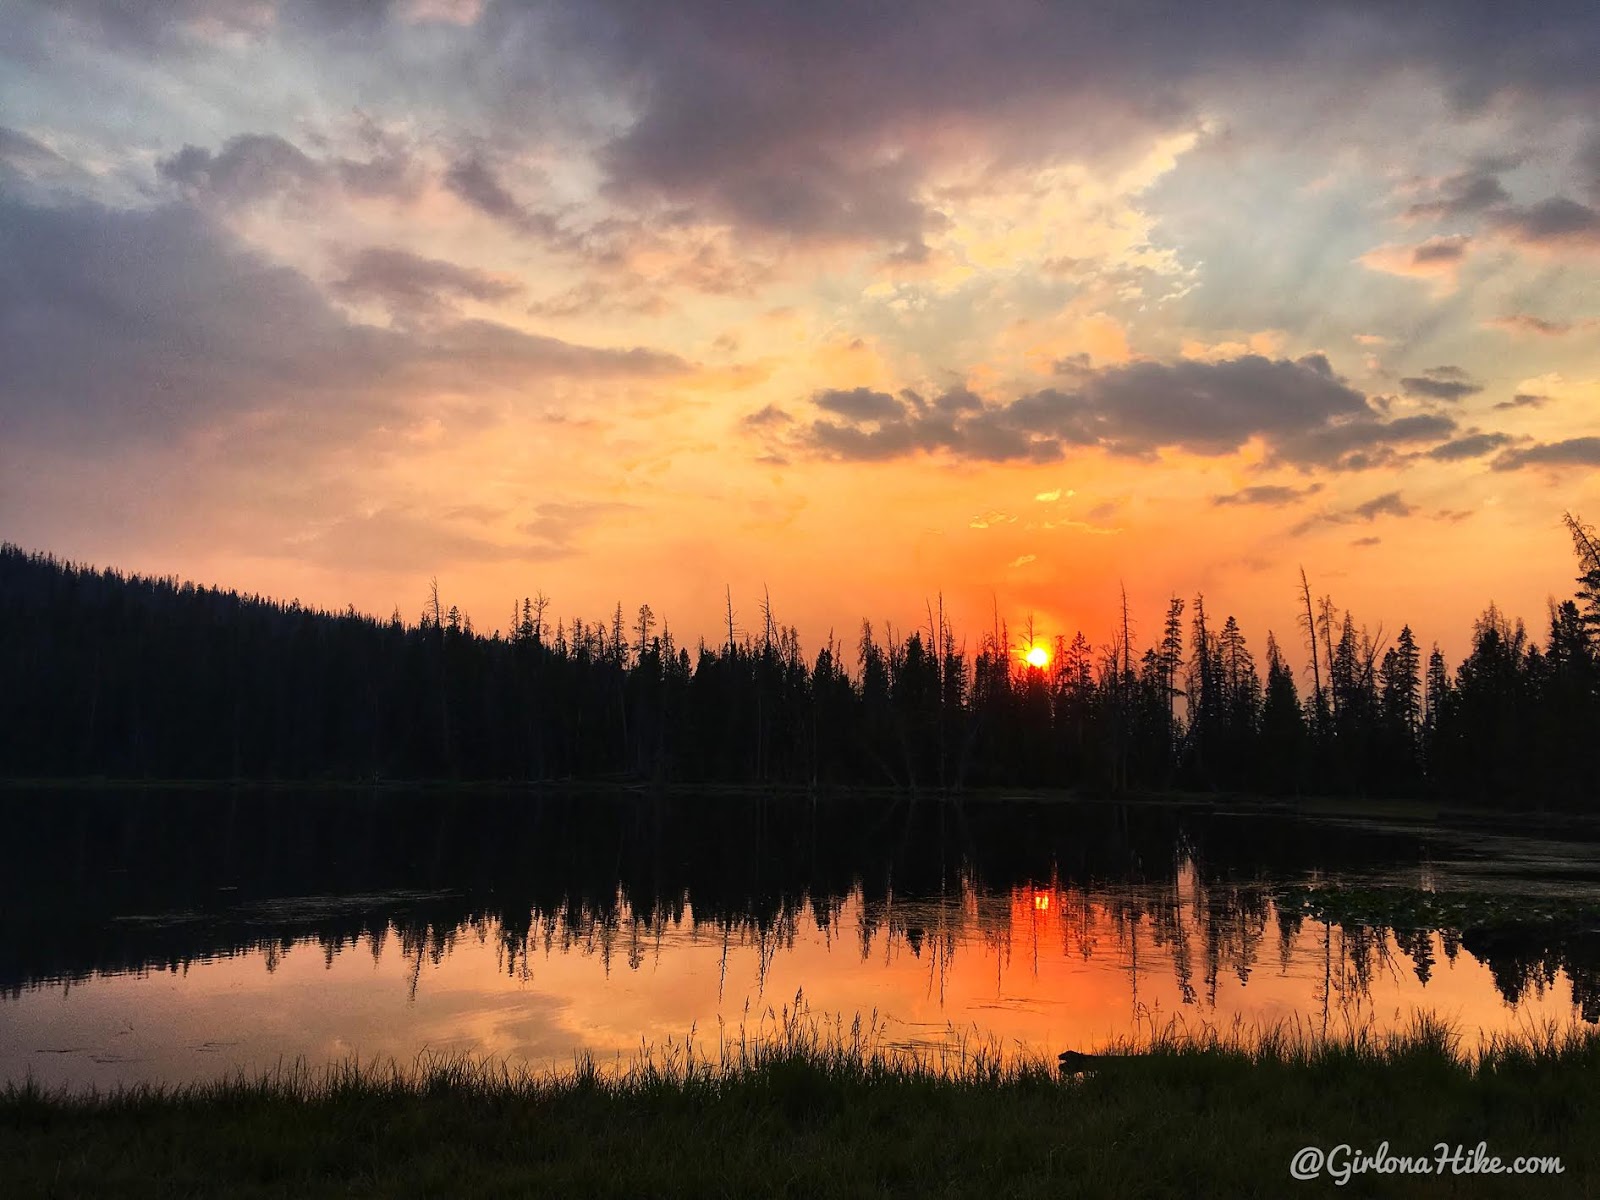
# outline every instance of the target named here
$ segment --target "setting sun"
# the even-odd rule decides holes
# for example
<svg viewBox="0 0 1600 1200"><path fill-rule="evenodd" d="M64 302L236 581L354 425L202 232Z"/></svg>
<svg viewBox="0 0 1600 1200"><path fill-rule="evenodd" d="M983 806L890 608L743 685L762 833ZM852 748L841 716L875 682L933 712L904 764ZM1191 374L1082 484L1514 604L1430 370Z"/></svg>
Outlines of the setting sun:
<svg viewBox="0 0 1600 1200"><path fill-rule="evenodd" d="M1049 651L1042 645L1034 645L1025 655L1026 661L1030 667L1042 669L1049 665L1050 658Z"/></svg>

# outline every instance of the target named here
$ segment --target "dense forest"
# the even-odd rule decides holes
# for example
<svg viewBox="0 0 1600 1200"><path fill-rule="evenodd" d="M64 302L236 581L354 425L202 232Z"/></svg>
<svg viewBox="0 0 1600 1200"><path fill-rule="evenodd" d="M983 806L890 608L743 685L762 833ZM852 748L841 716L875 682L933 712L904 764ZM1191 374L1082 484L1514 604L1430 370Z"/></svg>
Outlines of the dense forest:
<svg viewBox="0 0 1600 1200"><path fill-rule="evenodd" d="M970 650L932 604L925 629L880 634L867 622L849 647L832 637L808 660L796 630L780 624L764 601L758 630L739 630L730 600L725 640L681 647L645 604L629 619L619 604L608 621L554 620L544 596L517 604L509 634L482 635L434 589L418 622L331 613L186 583L102 571L0 547L0 775L8 778L638 780L653 782L958 789L999 786L1247 790L1278 794L1438 795L1452 800L1534 808L1586 808L1600 792L1600 546L1591 528L1566 516L1581 566L1576 596L1552 605L1542 639L1490 606L1474 625L1470 655L1452 670L1436 647L1427 654L1408 625L1389 638L1314 594L1302 571L1297 636L1291 651L1268 633L1260 666L1237 622L1208 609L1205 598L1172 599L1152 645L1135 646L1127 613L1108 643L1057 637L1047 666L1029 666L1020 652L1034 643L997 622Z"/></svg>

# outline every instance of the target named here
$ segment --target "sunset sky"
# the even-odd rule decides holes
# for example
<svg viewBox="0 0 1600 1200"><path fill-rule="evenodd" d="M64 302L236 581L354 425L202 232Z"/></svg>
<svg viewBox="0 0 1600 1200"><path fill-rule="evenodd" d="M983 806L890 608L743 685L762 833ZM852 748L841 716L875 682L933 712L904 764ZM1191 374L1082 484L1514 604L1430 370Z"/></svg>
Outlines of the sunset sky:
<svg viewBox="0 0 1600 1200"><path fill-rule="evenodd" d="M1569 594L1575 567L1561 512L1600 513L1600 5L1575 3L931 3L515 3L492 0L23 0L7 4L0 41L0 538L76 559L416 619L432 575L483 631L506 627L514 599L543 590L563 620L651 604L682 640L716 633L728 584L742 626L756 628L762 587L813 652L830 627L854 642L862 616L913 626L938 592L968 634L1001 616L1106 642L1123 584L1146 645L1172 592L1238 616L1259 655L1269 628L1292 646L1299 565L1359 621L1464 651L1469 622L1491 599L1542 631L1547 596Z"/></svg>

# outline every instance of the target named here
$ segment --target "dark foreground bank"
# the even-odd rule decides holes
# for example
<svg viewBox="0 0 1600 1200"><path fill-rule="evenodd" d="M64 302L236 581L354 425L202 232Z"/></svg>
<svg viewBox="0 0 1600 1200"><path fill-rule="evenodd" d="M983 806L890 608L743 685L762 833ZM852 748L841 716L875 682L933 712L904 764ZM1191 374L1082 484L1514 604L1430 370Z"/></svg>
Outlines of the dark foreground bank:
<svg viewBox="0 0 1600 1200"><path fill-rule="evenodd" d="M1228 1195L1563 1196L1600 1194L1600 1031L1537 1033L1466 1052L1446 1028L1425 1022L1403 1037L1325 1041L1276 1033L1250 1039L1166 1039L1140 1054L1088 1060L1091 1071L1062 1079L1052 1063L1003 1063L991 1052L968 1054L955 1063L894 1059L845 1032L790 1028L765 1046L737 1046L714 1065L668 1050L617 1074L584 1065L561 1076L536 1076L460 1061L429 1063L410 1071L346 1067L184 1089L69 1098L14 1084L0 1098L0 1193L13 1196L833 1196L1099 1196ZM1509 1167L1522 1156L1559 1157L1561 1173L1489 1174L1484 1154ZM1330 1155L1313 1181L1296 1181L1290 1162L1308 1146ZM1359 1154L1379 1155L1386 1144L1390 1159L1361 1171Z"/></svg>

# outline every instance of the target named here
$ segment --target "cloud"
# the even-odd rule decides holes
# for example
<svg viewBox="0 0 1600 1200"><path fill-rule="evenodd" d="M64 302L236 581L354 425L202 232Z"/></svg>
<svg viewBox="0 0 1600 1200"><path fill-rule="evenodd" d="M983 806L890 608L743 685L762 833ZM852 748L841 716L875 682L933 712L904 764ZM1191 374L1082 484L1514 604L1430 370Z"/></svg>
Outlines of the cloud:
<svg viewBox="0 0 1600 1200"><path fill-rule="evenodd" d="M577 345L483 321L451 322L409 333L354 323L337 310L307 277L246 251L222 226L188 205L121 210L81 201L65 207L38 206L0 194L0 361L5 363L6 404L0 407L0 433L78 445L113 444L132 438L162 438L251 412L296 413L320 426L362 427L394 414L407 399L426 389L523 385L541 377L663 377L688 374L691 366L675 356L643 348L610 349Z"/></svg>
<svg viewBox="0 0 1600 1200"><path fill-rule="evenodd" d="M1389 244L1378 247L1360 256L1358 261L1370 269L1403 277L1431 279L1442 285L1453 286L1473 239L1468 234L1432 237L1418 244Z"/></svg>
<svg viewBox="0 0 1600 1200"><path fill-rule="evenodd" d="M981 461L1057 461L1075 448L1097 448L1119 455L1147 458L1166 448L1212 457L1236 452L1254 438L1266 441L1271 463L1359 468L1373 465L1395 445L1438 440L1456 428L1450 418L1430 413L1386 421L1364 396L1335 375L1325 356L1313 355L1294 361L1250 355L1228 360L1139 361L1081 374L1074 389L1045 388L1006 402L987 402L963 390L929 404L910 391L896 397L866 388L821 393L814 402L822 416L797 430L795 448L839 460L876 461L934 452Z"/></svg>
<svg viewBox="0 0 1600 1200"><path fill-rule="evenodd" d="M859 239L915 248L945 216L933 180L938 166L978 154L1010 165L1114 157L1154 135L1199 127L1211 80L1294 79L1308 96L1324 96L1340 85L1426 78L1464 107L1480 108L1493 96L1591 96L1595 17L1577 2L1556 0L1556 11L1462 10L1441 0L1396 9L1363 4L1310 8L1251 2L1197 5L1165 0L1114 13L1095 5L1008 5L1003 19L991 20L952 0L934 0L911 22L892 9L869 9L840 0L730 8L707 0L643 7L597 2L559 8L539 29L553 54L581 62L593 71L592 88L625 96L633 116L600 155L611 192L639 205L686 206L704 218L728 221L751 232L800 239ZM1493 180L1450 180L1440 202L1463 208L1487 204ZM533 93L536 63L511 78ZM502 39L515 30L513 22L485 20Z"/></svg>
<svg viewBox="0 0 1600 1200"><path fill-rule="evenodd" d="M479 563L517 559L536 560L557 556L536 542L510 546L452 528L448 523L403 507L384 508L369 514L346 515L318 523L311 531L295 534L265 548L266 553L301 559L342 569L369 570L415 573L458 563Z"/></svg>
<svg viewBox="0 0 1600 1200"><path fill-rule="evenodd" d="M1412 248L1411 257L1412 265L1420 267L1429 264L1455 262L1463 256L1470 239L1464 236L1457 236L1433 238Z"/></svg>
<svg viewBox="0 0 1600 1200"><path fill-rule="evenodd" d="M1409 395L1449 401L1458 401L1482 391L1481 385L1472 383L1460 368L1451 365L1427 369L1421 376L1403 377L1400 381L1402 388Z"/></svg>
<svg viewBox="0 0 1600 1200"><path fill-rule="evenodd" d="M293 397L310 406L364 388L364 381L389 374L404 355L400 341L384 331L351 325L337 314L307 278L243 252L226 233L191 208L170 206L147 210L119 210L83 203L63 208L38 207L0 196L0 360L6 361L6 405L0 409L0 428L47 430L72 441L113 441L139 432L160 437L204 420Z"/></svg>
<svg viewBox="0 0 1600 1200"><path fill-rule="evenodd" d="M1563 321L1551 320L1524 313L1514 313L1495 318L1485 323L1490 327L1501 329L1514 334L1530 334L1551 337L1561 337L1577 329L1600 324L1600 319L1592 318L1579 321Z"/></svg>
<svg viewBox="0 0 1600 1200"><path fill-rule="evenodd" d="M837 0L730 7L712 0L645 6L622 0L536 4L466 0L179 0L154 5L112 0L21 0L9 30L21 61L50 64L62 45L83 43L149 77L180 80L197 63L221 76L239 59L204 55L222 44L249 46L251 63L292 63L261 83L256 107L305 91L306 76L324 80L330 103L391 103L422 123L439 111L446 126L470 123L500 162L522 151L578 146L587 176L622 210L732 228L741 240L870 242L914 260L949 220L951 178L991 167L1023 173L1055 163L1129 164L1157 138L1193 134L1232 115L1273 124L1251 108L1286 109L1282 124L1303 135L1307 110L1358 85L1379 95L1391 85L1440 91L1462 111L1478 112L1494 97L1579 104L1593 97L1594 16L1577 0L1552 0L1536 10L1485 9L1466 14L1447 0L1394 7L1359 2L1307 8L1241 0L1206 5L1160 0L1115 13L1101 5L1007 5L1002 19L989 19L956 0L932 0L910 21L901 13ZM1435 204L1480 211L1494 180L1490 165L1444 181ZM470 169L455 182L511 225L546 234L545 217L516 202L502 206Z"/></svg>
<svg viewBox="0 0 1600 1200"><path fill-rule="evenodd" d="M1508 444L1512 439L1504 433L1472 433L1434 447L1427 452L1429 457L1443 461L1456 461L1483 456Z"/></svg>
<svg viewBox="0 0 1600 1200"><path fill-rule="evenodd" d="M1519 408L1537 408L1542 407L1548 403L1550 398L1544 395L1524 393L1517 393L1510 400L1498 402L1493 406L1497 410L1507 410Z"/></svg>
<svg viewBox="0 0 1600 1200"><path fill-rule="evenodd" d="M356 47L377 37L388 22L411 20L416 9L460 7L437 0L430 6L413 0L408 4L387 0L165 0L157 4L131 3L126 0L21 0L17 7L49 15L24 34L47 44L63 35L97 43L117 53L144 60L185 59L218 43L236 39L259 43L274 35L296 35L313 43L347 39Z"/></svg>
<svg viewBox="0 0 1600 1200"><path fill-rule="evenodd" d="M1349 511L1353 517L1370 522L1382 514L1405 518L1415 511L1413 506L1403 500L1398 491L1383 494L1357 506Z"/></svg>
<svg viewBox="0 0 1600 1200"><path fill-rule="evenodd" d="M446 172L444 183L449 190L473 208L518 232L553 243L567 243L568 239L553 216L529 208L516 199L501 179L496 169L480 156L470 155L455 162Z"/></svg>
<svg viewBox="0 0 1600 1200"><path fill-rule="evenodd" d="M0 165L8 166L29 174L61 172L71 166L63 157L39 141L20 131L0 126Z"/></svg>
<svg viewBox="0 0 1600 1200"><path fill-rule="evenodd" d="M1038 556L1031 554L1024 554L1012 560L1007 564L1008 568L1017 568L1036 561Z"/></svg>
<svg viewBox="0 0 1600 1200"><path fill-rule="evenodd" d="M434 22L457 25L473 25L482 14L486 0L404 0L400 10L404 20L415 23Z"/></svg>
<svg viewBox="0 0 1600 1200"><path fill-rule="evenodd" d="M984 529L1003 524L1015 524L1018 519L1015 515L1009 515L997 510L991 510L979 516L972 518L969 522L969 528Z"/></svg>
<svg viewBox="0 0 1600 1200"><path fill-rule="evenodd" d="M1382 538L1374 534L1354 540L1350 543L1352 547L1369 547L1381 544Z"/></svg>
<svg viewBox="0 0 1600 1200"><path fill-rule="evenodd" d="M284 139L274 135L248 134L232 138L217 155L199 146L187 145L178 153L157 163L159 173L172 182L231 201L242 202L321 182L323 174L319 165L303 152Z"/></svg>
<svg viewBox="0 0 1600 1200"><path fill-rule="evenodd" d="M1531 466L1600 468L1600 437L1582 436L1505 452L1495 459L1491 465L1496 470L1513 470Z"/></svg>
<svg viewBox="0 0 1600 1200"><path fill-rule="evenodd" d="M1528 206L1508 206L1497 210L1492 214L1492 223L1501 233L1518 243L1545 248L1600 248L1600 210L1563 197L1554 197Z"/></svg>
<svg viewBox="0 0 1600 1200"><path fill-rule="evenodd" d="M1358 522L1370 523L1383 516L1403 518L1412 515L1416 510L1414 506L1404 500L1398 491L1382 494L1349 509L1326 511L1306 517L1290 530L1292 536L1299 536L1323 524L1348 524Z"/></svg>
<svg viewBox="0 0 1600 1200"><path fill-rule="evenodd" d="M530 518L499 539L465 531L458 524L489 525L509 515L505 510L475 505L456 506L442 512L405 502L390 504L369 513L344 514L312 521L310 528L289 532L267 545L264 552L340 567L416 574L448 565L511 561L548 562L579 553L581 536L607 517L636 510L635 506L618 501L577 501L543 502L533 507Z"/></svg>
<svg viewBox="0 0 1600 1200"><path fill-rule="evenodd" d="M905 411L900 401L885 393L873 391L866 388L857 388L849 391L832 390L820 393L813 398L813 403L823 411L840 416L854 423L890 421L903 416Z"/></svg>
<svg viewBox="0 0 1600 1200"><path fill-rule="evenodd" d="M1439 185L1437 199L1413 204L1406 210L1406 217L1413 220L1437 220L1459 218L1477 213L1509 200L1509 196L1494 173L1485 171L1471 171L1455 175L1445 180Z"/></svg>
<svg viewBox="0 0 1600 1200"><path fill-rule="evenodd" d="M332 285L336 294L351 300L375 300L399 315L433 315L450 309L454 300L474 300L488 304L508 299L522 291L520 283L483 271L442 260L423 257L396 247L368 247L351 256L345 275Z"/></svg>
<svg viewBox="0 0 1600 1200"><path fill-rule="evenodd" d="M1250 486L1234 493L1213 496L1211 501L1214 506L1281 506L1322 491L1322 484L1313 484L1303 489L1276 485L1260 485Z"/></svg>
<svg viewBox="0 0 1600 1200"><path fill-rule="evenodd" d="M1583 178L1585 190L1596 202L1600 204L1600 129L1595 129L1591 134L1585 146L1580 150L1577 161L1577 165Z"/></svg>
<svg viewBox="0 0 1600 1200"><path fill-rule="evenodd" d="M54 4L24 2L18 6L24 15L31 6L53 17L56 31L29 30L26 24L18 20L18 32L30 32L44 40L65 25L67 32L89 36L123 53L148 53L155 50L178 51L205 30L259 32L264 20L270 21L272 10L250 0L176 0L160 5L127 4L112 0L61 0Z"/></svg>
<svg viewBox="0 0 1600 1200"><path fill-rule="evenodd" d="M530 315L557 318L564 318L584 314L601 314L622 313L657 317L671 311L673 305L657 290L649 285L640 286L634 281L593 276L555 295L530 303L527 310Z"/></svg>
<svg viewBox="0 0 1600 1200"><path fill-rule="evenodd" d="M532 520L518 525L518 532L531 540L520 548L519 557L535 556L545 559L561 557L576 552L578 537L608 516L637 511L638 505L615 501L543 502L535 506Z"/></svg>
<svg viewBox="0 0 1600 1200"><path fill-rule="evenodd" d="M363 132L373 156L364 160L338 156L315 158L276 134L247 133L230 138L217 153L191 144L157 163L158 174L194 197L230 206L248 205L264 199L287 195L310 201L333 189L354 196L412 198L420 187L419 169L406 149L395 140L369 126Z"/></svg>
<svg viewBox="0 0 1600 1200"><path fill-rule="evenodd" d="M1448 436L1456 430L1455 422L1446 415L1427 413L1387 420L1370 414L1313 428L1281 440L1269 457L1269 463L1352 471L1367 470L1394 464L1403 457L1402 448Z"/></svg>
<svg viewBox="0 0 1600 1200"><path fill-rule="evenodd" d="M757 428L788 424L793 422L794 418L789 414L774 404L768 404L761 409L744 417L742 423L749 427Z"/></svg>
<svg viewBox="0 0 1600 1200"><path fill-rule="evenodd" d="M484 384L542 376L594 378L666 378L689 375L693 367L677 355L645 347L617 348L593 347L524 332L487 320L464 320L435 328L409 341L409 366L412 374L436 386L459 387L464 382Z"/></svg>

